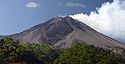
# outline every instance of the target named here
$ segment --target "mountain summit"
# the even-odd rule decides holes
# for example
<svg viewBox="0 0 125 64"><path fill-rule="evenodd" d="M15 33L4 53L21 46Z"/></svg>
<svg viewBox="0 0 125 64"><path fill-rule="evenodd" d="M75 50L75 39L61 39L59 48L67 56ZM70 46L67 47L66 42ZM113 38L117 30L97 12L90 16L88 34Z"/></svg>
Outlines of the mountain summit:
<svg viewBox="0 0 125 64"><path fill-rule="evenodd" d="M61 17L57 16L59 17L55 17L44 23L42 23L31 28L20 33L18 33L10 36L14 39L17 39L24 43L29 42L43 44L49 44L60 47L64 48L66 47L70 47L70 46L74 40L77 40L82 41L87 44L90 45L94 45L94 46L108 49L111 48L109 49L116 48L125 48L125 46L119 42L98 32L93 29L85 24L68 16L66 17Z"/></svg>

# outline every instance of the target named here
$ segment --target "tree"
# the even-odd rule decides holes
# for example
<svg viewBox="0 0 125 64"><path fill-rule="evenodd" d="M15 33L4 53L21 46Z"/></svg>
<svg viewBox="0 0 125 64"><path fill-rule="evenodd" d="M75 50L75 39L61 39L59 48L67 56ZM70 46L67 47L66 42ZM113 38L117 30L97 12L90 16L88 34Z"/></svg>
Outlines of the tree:
<svg viewBox="0 0 125 64"><path fill-rule="evenodd" d="M92 46L84 44L80 44L80 42L76 41L78 42L74 42L74 43L71 47L71 48L64 49L64 51L61 55L60 53L59 59L58 57L54 62L56 64L124 64L125 62L125 60L122 59L114 53L111 53L111 51L107 51L101 48L99 48Z"/></svg>
<svg viewBox="0 0 125 64"><path fill-rule="evenodd" d="M19 45L18 44L19 42L18 41L14 41L10 38L8 37L6 37L0 40L0 63L4 63L9 62L7 63L12 63L16 62L16 58L18 54Z"/></svg>

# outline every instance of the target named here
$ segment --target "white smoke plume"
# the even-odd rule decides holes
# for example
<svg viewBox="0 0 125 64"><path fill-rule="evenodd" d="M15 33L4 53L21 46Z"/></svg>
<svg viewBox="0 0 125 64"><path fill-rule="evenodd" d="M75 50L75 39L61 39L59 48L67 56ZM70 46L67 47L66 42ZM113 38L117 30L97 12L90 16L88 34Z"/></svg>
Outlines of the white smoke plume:
<svg viewBox="0 0 125 64"><path fill-rule="evenodd" d="M97 10L90 13L90 15L85 14L81 13L73 15L70 15L70 17L71 17L78 20L83 22L99 32L104 34L115 39L124 43L125 43L125 0L115 0L111 3L108 2L103 4L102 5L99 9L98 7Z"/></svg>

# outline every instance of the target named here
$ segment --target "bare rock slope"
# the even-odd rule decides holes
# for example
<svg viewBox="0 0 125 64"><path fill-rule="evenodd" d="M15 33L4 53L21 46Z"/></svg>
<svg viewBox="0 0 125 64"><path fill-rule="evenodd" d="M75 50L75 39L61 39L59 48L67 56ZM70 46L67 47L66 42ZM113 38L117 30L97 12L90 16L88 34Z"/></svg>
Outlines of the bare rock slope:
<svg viewBox="0 0 125 64"><path fill-rule="evenodd" d="M98 32L93 29L85 24L79 21L73 19L73 18L66 16L68 17L57 17L53 18L48 21L44 23L42 23L31 28L20 33L12 35L10 35L13 39L17 39L23 42L24 43L28 42L33 43L45 44L49 44L60 47L64 48L66 47L70 47L70 46L72 43L72 41L77 40L83 41L85 43L89 45L93 45L97 47L112 49L115 48L125 48L125 45L124 45L117 41Z"/></svg>

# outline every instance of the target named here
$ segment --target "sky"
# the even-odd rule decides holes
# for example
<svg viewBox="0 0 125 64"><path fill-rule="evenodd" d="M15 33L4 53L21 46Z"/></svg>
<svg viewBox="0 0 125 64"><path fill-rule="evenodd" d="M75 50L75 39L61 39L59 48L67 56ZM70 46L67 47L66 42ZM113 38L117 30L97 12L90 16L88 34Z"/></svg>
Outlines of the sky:
<svg viewBox="0 0 125 64"><path fill-rule="evenodd" d="M8 35L18 33L23 31L31 27L40 23L42 23L54 17L59 16L71 15L75 14L80 13L88 14L89 15L91 11L93 11L100 7L101 7L102 4L106 2L110 2L111 4L112 0L0 0L0 35Z"/></svg>

